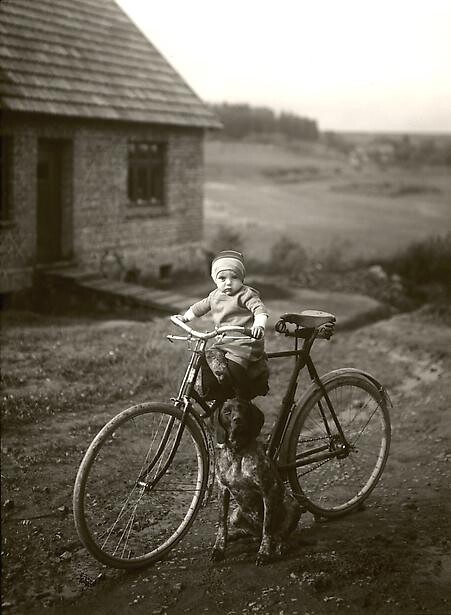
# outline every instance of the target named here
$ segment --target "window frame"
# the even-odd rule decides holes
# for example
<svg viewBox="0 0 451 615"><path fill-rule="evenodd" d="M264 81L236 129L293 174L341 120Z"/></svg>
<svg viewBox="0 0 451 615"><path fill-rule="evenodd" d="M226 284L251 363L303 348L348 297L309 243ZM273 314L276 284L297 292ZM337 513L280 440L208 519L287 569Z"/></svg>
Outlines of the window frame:
<svg viewBox="0 0 451 615"><path fill-rule="evenodd" d="M134 139L127 142L127 183L126 187L128 208L137 212L148 213L157 213L166 211L167 144L162 141L152 140Z"/></svg>

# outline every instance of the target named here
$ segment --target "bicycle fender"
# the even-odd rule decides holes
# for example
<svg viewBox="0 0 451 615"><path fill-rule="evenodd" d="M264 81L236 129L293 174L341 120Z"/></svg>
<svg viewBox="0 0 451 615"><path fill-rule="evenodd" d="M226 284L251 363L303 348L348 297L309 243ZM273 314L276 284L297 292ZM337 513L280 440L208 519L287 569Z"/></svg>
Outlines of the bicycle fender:
<svg viewBox="0 0 451 615"><path fill-rule="evenodd" d="M388 407L393 408L393 405L386 389L373 375L357 368L346 367L330 371L320 377L321 383L326 386L335 379L345 376L361 376L378 389L381 395L383 401ZM297 417L300 410L311 396L315 395L320 389L319 384L312 382L311 384L296 403L296 407L290 419L282 446L279 455L279 461L281 464L288 463L287 456L291 429Z"/></svg>
<svg viewBox="0 0 451 615"><path fill-rule="evenodd" d="M358 375L362 376L371 382L378 390L381 394L385 403L390 407L393 408L392 402L385 387L371 374L365 371L356 368L352 368L341 368L330 372L319 378L323 384L327 384L337 376L350 375ZM319 390L319 385L314 385L315 392L318 388Z"/></svg>

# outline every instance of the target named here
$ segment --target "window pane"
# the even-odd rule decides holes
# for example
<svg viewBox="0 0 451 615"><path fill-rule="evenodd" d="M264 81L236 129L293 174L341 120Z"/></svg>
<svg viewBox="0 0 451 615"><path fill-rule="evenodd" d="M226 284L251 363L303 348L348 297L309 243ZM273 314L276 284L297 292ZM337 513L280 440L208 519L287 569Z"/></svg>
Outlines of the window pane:
<svg viewBox="0 0 451 615"><path fill-rule="evenodd" d="M163 206L165 165L164 162L165 157L164 144L152 142L130 142L128 146L128 197L131 204L147 206Z"/></svg>
<svg viewBox="0 0 451 615"><path fill-rule="evenodd" d="M136 187L137 193L137 198L145 200L149 197L148 188L148 175L146 167L139 167L137 171L137 183Z"/></svg>

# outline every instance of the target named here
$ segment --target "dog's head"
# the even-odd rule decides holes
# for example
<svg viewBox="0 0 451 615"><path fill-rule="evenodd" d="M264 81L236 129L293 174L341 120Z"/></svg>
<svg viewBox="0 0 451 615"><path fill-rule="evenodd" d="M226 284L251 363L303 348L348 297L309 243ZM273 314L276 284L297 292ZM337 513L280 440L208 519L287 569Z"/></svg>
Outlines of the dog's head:
<svg viewBox="0 0 451 615"><path fill-rule="evenodd" d="M233 451L238 451L257 438L264 423L264 415L253 403L245 399L239 398L234 398L226 401L220 411L219 416L219 423L225 433L225 437L226 445L230 447Z"/></svg>

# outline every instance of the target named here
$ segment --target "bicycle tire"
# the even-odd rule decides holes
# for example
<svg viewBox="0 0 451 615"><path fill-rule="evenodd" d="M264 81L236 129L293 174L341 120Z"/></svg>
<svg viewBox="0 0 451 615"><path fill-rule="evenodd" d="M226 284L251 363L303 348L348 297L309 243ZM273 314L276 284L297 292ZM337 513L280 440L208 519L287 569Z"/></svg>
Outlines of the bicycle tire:
<svg viewBox="0 0 451 615"><path fill-rule="evenodd" d="M387 398L374 382L362 373L342 373L325 380L325 387L346 437L352 446L350 452L344 456L319 461L310 465L291 468L287 473L294 496L315 516L337 517L358 508L369 495L381 477L388 457L391 437L390 417L387 405ZM310 445L313 449L327 446L329 452L341 446L342 440L330 416L331 434L327 433L321 417L320 403L329 415L323 392L317 387L308 397L294 418L293 426L288 436L288 463L294 461L300 455L306 458Z"/></svg>
<svg viewBox="0 0 451 615"><path fill-rule="evenodd" d="M109 567L127 569L133 569L148 565L161 559L183 538L191 526L201 506L208 482L209 458L201 428L191 415L187 416L180 443L172 460L154 487L148 487L166 463L182 417L182 411L169 404L148 402L128 408L109 421L97 435L87 450L79 468L74 486L73 505L75 525L80 539L94 558ZM168 424L168 440L157 455L163 432ZM155 464L150 473L146 472L153 460Z"/></svg>

